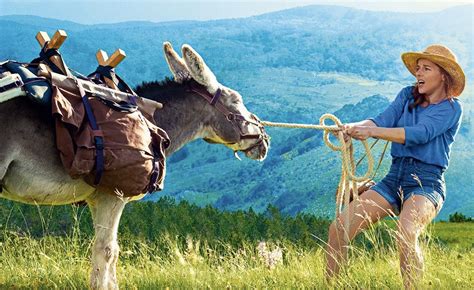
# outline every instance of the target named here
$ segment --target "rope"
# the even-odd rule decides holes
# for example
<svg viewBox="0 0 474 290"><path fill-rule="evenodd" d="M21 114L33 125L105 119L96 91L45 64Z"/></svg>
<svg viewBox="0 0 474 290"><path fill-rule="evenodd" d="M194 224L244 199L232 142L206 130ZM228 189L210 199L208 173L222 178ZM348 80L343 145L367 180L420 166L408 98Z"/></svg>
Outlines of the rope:
<svg viewBox="0 0 474 290"><path fill-rule="evenodd" d="M326 145L334 151L340 151L342 160L341 177L338 187L336 197L336 216L342 211L343 203L346 207L349 203L351 189L355 200L358 200L358 189L357 182L367 181L373 173L374 161L367 140L360 140L364 146L368 162L367 172L361 176L356 176L356 165L354 161L352 139L347 142L346 144L342 130L342 123L337 117L331 114L323 114L319 121L320 125L290 123L281 123L262 121L262 125L266 126L288 128L298 128L309 129L324 130L323 139ZM331 142L329 138L329 133L336 135L340 145L336 145ZM324 122L328 119L332 120L336 125L328 125Z"/></svg>

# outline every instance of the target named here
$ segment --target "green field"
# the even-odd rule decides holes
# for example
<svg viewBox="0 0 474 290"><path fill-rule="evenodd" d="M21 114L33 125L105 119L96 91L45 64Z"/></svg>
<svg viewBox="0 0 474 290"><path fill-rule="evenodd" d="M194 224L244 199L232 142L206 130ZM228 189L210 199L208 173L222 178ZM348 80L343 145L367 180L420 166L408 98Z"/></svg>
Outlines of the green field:
<svg viewBox="0 0 474 290"><path fill-rule="evenodd" d="M332 286L326 283L324 277L324 251L322 246L304 250L289 242L269 242L269 249L281 248L283 252L283 261L271 269L259 255L255 244L243 243L238 247L222 244L218 247L211 247L206 242L194 240L188 236L185 243L180 243L174 238L165 236L153 243L127 240L122 240L118 274L121 287L126 289L199 288L312 288L388 288L400 289L402 286L398 266L397 248L379 233L390 233L394 222L389 222L369 231L352 246L348 270ZM3 229L3 238L0 244L0 288L69 288L87 288L89 273L90 240L82 238L77 231L66 237L45 237L36 239ZM434 289L470 289L474 282L474 223L436 223L430 227L421 240L425 255L426 273L420 287Z"/></svg>

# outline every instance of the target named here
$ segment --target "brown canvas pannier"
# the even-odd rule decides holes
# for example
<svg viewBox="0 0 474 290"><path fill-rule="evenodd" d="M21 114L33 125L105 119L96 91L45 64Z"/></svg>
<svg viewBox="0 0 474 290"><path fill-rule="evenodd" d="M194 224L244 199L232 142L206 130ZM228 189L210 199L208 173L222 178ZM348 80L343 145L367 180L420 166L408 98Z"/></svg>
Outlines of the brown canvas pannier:
<svg viewBox="0 0 474 290"><path fill-rule="evenodd" d="M63 165L72 177L82 177L91 185L106 189L119 195L130 196L138 195L150 191L162 190L166 168L164 151L169 144L169 139L165 131L151 123L138 109L120 110L122 104L107 100L85 93L99 130L92 129L77 83L71 78L52 73L51 82L53 87L52 106L52 111L56 124L56 141ZM98 154L103 154L103 173L99 176L100 181L96 184L98 171L96 162ZM99 149L95 137L103 138L103 153Z"/></svg>

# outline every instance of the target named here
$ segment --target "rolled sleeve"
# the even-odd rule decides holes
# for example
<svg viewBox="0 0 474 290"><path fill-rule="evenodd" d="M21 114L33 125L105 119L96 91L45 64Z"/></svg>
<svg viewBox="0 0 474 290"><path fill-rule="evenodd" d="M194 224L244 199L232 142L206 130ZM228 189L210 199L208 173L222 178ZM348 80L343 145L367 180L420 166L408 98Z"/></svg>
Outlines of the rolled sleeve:
<svg viewBox="0 0 474 290"><path fill-rule="evenodd" d="M382 127L379 122L376 118L369 118L367 119L371 121L378 127Z"/></svg>
<svg viewBox="0 0 474 290"><path fill-rule="evenodd" d="M421 125L414 126L410 126L404 127L405 131L405 146L413 146L419 144L424 144L428 142L429 142L429 134L428 130L426 126L419 124Z"/></svg>

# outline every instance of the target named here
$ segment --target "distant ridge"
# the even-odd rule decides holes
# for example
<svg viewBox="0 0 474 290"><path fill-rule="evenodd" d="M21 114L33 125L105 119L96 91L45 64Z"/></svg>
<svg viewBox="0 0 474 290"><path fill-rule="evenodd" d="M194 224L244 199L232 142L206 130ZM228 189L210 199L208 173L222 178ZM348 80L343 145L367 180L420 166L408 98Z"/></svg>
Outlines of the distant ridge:
<svg viewBox="0 0 474 290"><path fill-rule="evenodd" d="M68 29L79 29L83 26L95 26L97 25L102 27L113 26L124 24L141 27L146 26L154 26L160 24L180 24L201 22L214 21L228 21L246 19L262 19L276 17L291 17L289 16L308 18L320 15L344 16L348 12L363 12L367 14L382 15L398 15L402 14L409 15L430 15L444 13L453 14L457 16L461 13L463 17L474 14L474 4L468 4L455 6L447 8L434 12L406 12L384 11L376 11L359 8L334 5L316 5L309 5L280 10L247 17L231 18L208 20L187 20L165 21L129 21L110 23L82 24L75 22L53 18L48 18L32 15L6 15L0 16L0 19L11 20L18 23L27 24L31 24L33 18L37 25L54 26L58 21Z"/></svg>
<svg viewBox="0 0 474 290"><path fill-rule="evenodd" d="M347 7L312 5L244 18L203 21L145 22L124 22L112 24L85 25L72 22L24 15L0 16L0 61L7 59L29 61L38 56L39 48L34 36L41 29L51 34L57 29L65 29L70 36L60 50L69 67L86 74L96 69L95 54L100 47L110 53L119 48L125 49L127 57L116 71L133 86L145 81L159 80L171 75L163 56L162 43L169 40L178 51L183 43L189 43L201 54L222 84L235 89L242 95L248 108L264 120L283 122L316 123L323 113L336 113L345 123L379 113L400 90L414 81L400 60L400 53L409 50L419 50L431 43L444 43L456 52L465 71L470 85L474 79L472 5L459 6L432 13L410 13L370 11ZM338 156L321 145L320 132L268 128L272 141L268 159L261 163L244 160L240 162L233 159L231 150L198 141L186 146L169 160L169 171L164 191L148 197L154 200L161 195L169 195L201 205L212 204L226 210L252 209L263 211L269 203L276 205L285 213L308 212L324 216L333 215L334 191L339 175ZM473 176L464 173L472 171L473 158L472 143L474 137L474 94L467 89L462 98L464 109L464 120L453 150L452 161L446 177L448 186L448 198L441 213L442 218L458 210L467 215L474 216L474 202L470 202L472 193ZM381 167L387 171L388 158Z"/></svg>
<svg viewBox="0 0 474 290"><path fill-rule="evenodd" d="M75 22L65 20L61 20L52 18L46 18L38 16L32 15L6 15L4 16L0 16L0 20L5 20L15 22L19 24L29 25L33 25L51 29L58 29L59 26L61 29L72 30L80 30L85 29L91 25L84 24L80 24Z"/></svg>

